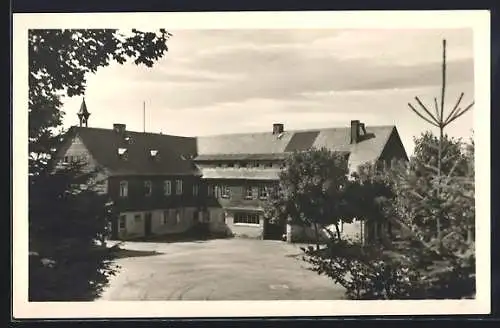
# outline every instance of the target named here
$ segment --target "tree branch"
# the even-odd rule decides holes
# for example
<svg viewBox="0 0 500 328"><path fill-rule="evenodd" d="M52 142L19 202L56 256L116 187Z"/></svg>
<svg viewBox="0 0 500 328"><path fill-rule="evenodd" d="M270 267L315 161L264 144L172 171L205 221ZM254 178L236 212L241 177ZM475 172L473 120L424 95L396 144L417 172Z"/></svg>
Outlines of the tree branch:
<svg viewBox="0 0 500 328"><path fill-rule="evenodd" d="M457 101L457 102L452 110L449 114L444 122L446 123L444 124L448 124L448 120L452 117L459 108L458 108L461 101L464 95L464 93L463 91Z"/></svg>
<svg viewBox="0 0 500 328"><path fill-rule="evenodd" d="M414 113L415 113L421 118L429 123L434 126L439 127L438 125L425 117L416 110L411 103L408 103L408 105Z"/></svg>
<svg viewBox="0 0 500 328"><path fill-rule="evenodd" d="M434 97L434 106L436 114L436 117L440 118L439 117L439 108L438 104L437 99L438 98ZM441 118L440 119L441 121Z"/></svg>
<svg viewBox="0 0 500 328"><path fill-rule="evenodd" d="M432 115L431 113L421 101L418 97L417 95L415 98L415 99L417 102L431 118L438 124L441 122L441 117L438 116L437 118Z"/></svg>
<svg viewBox="0 0 500 328"><path fill-rule="evenodd" d="M474 102L472 102L472 103L460 112L458 112L450 119L448 124L451 123L457 119L471 109L474 104Z"/></svg>

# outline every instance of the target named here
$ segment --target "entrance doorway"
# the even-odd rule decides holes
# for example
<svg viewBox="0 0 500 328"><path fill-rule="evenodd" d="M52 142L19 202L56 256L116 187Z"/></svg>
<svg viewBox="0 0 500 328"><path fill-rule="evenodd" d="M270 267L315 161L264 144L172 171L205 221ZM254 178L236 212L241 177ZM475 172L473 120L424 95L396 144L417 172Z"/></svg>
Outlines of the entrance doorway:
<svg viewBox="0 0 500 328"><path fill-rule="evenodd" d="M144 225L145 229L145 236L150 236L152 233L152 213L150 212L146 212L148 213L145 213Z"/></svg>
<svg viewBox="0 0 500 328"><path fill-rule="evenodd" d="M267 219L264 220L263 239L268 240L283 240L283 235L286 234L286 224L279 222L274 223L271 222Z"/></svg>

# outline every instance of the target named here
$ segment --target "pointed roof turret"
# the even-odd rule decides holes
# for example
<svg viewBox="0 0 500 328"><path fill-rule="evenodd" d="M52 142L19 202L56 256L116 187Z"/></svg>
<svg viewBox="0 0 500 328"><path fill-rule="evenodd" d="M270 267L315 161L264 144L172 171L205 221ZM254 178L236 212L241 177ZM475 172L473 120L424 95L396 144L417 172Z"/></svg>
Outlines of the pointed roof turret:
<svg viewBox="0 0 500 328"><path fill-rule="evenodd" d="M80 125L81 127L84 123L87 128L88 120L90 114L88 111L85 101L85 97L84 97L81 104L80 109L77 114L78 117L80 122Z"/></svg>

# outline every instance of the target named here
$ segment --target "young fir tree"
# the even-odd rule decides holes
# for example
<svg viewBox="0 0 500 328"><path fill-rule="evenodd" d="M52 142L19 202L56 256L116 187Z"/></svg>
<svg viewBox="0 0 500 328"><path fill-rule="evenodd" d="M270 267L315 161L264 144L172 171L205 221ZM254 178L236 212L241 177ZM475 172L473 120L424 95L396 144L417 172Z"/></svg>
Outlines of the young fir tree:
<svg viewBox="0 0 500 328"><path fill-rule="evenodd" d="M360 247L347 243L341 244L327 252L320 254L306 250L305 260L311 264L314 271L328 276L346 288L346 296L353 299L460 298L475 296L475 248L473 235L475 216L474 189L474 142L467 145L446 136L445 128L472 108L473 102L461 109L462 93L453 109L445 116L444 101L446 85L446 41L443 45L443 81L440 107L435 97L435 114L431 113L417 96L416 101L423 110L419 111L409 103L410 108L420 117L439 129L439 137L427 133L416 139L416 151L410 163L394 163L391 169L385 172L387 185L392 191L394 197L385 202L383 211L387 220L402 232L403 238L399 251L389 250L373 245ZM371 188L369 184L361 183L352 187L354 192L350 202L365 207L362 185ZM370 181L373 171L362 181Z"/></svg>

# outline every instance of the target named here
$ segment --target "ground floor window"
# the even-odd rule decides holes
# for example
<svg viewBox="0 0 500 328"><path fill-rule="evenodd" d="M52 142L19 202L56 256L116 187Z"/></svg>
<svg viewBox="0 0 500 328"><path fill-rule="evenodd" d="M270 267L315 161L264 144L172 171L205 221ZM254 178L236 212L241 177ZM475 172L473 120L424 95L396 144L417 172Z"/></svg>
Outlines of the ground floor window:
<svg viewBox="0 0 500 328"><path fill-rule="evenodd" d="M121 215L119 219L119 228L121 229L125 229L126 227L126 217L125 215Z"/></svg>
<svg viewBox="0 0 500 328"><path fill-rule="evenodd" d="M235 223L254 224L259 224L260 221L259 214L255 213L238 212L234 214L234 218L233 222Z"/></svg>

